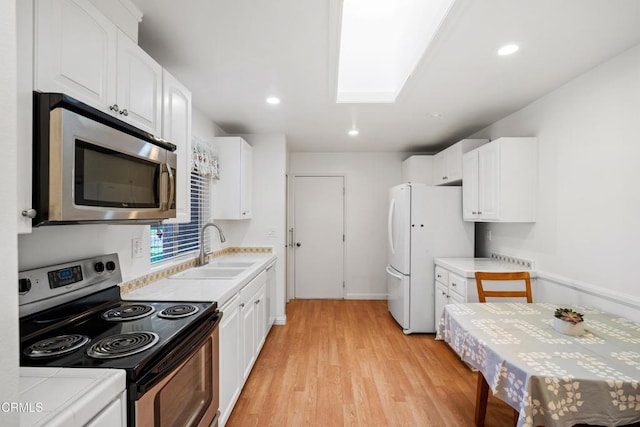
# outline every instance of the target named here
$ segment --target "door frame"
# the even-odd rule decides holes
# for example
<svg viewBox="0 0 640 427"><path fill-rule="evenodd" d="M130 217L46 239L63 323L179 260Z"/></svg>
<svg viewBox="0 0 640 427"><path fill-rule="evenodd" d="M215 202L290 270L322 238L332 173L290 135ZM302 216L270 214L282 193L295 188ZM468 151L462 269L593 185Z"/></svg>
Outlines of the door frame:
<svg viewBox="0 0 640 427"><path fill-rule="evenodd" d="M331 178L340 176L343 180L343 209L342 216L344 237L342 258L343 262L343 285L342 300L347 293L347 273L346 250L349 235L348 233L346 220L347 216L347 200L346 196L347 180L347 173L295 173L287 175L287 199L288 203L287 210L287 222L286 226L287 234L287 267L286 303L295 298L295 251L294 247L295 241L295 192L295 178L300 177Z"/></svg>

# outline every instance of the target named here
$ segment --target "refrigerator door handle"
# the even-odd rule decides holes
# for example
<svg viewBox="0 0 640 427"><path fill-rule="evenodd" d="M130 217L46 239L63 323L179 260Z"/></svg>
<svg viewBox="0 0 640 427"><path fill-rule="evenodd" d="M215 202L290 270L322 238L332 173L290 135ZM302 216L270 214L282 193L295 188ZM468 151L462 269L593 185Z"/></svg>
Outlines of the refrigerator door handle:
<svg viewBox="0 0 640 427"><path fill-rule="evenodd" d="M403 276L395 272L391 267L392 266L387 265L386 268L386 272L391 276L397 279L402 280L403 278Z"/></svg>
<svg viewBox="0 0 640 427"><path fill-rule="evenodd" d="M395 254L395 249L393 241L393 217L395 210L395 199L392 199L390 203L388 217L388 234L389 246L392 254Z"/></svg>

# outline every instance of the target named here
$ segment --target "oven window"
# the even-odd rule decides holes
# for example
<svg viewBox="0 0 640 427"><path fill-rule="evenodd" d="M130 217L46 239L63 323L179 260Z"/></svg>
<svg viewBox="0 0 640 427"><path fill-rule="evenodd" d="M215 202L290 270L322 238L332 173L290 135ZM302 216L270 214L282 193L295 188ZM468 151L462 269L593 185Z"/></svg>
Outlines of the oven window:
<svg viewBox="0 0 640 427"><path fill-rule="evenodd" d="M76 140L75 149L75 169L74 173L75 185L75 205L109 207L132 208L151 208L159 206L157 180L159 167L157 163L147 161L88 143L81 140Z"/></svg>
<svg viewBox="0 0 640 427"><path fill-rule="evenodd" d="M212 352L212 340L210 337L191 358L156 395L154 404L155 408L155 426L163 427L174 426L196 426L202 418L213 401Z"/></svg>

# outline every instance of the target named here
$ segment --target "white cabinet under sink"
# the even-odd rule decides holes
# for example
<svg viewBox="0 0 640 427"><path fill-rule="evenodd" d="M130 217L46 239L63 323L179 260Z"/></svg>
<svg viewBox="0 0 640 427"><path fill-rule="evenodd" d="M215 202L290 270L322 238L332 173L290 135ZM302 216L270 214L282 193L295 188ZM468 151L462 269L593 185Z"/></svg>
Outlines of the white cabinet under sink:
<svg viewBox="0 0 640 427"><path fill-rule="evenodd" d="M267 296L270 291L267 268L261 272L228 301L222 307L223 317L220 326L220 426L224 426L229 417L265 341L269 331L268 306L269 302Z"/></svg>
<svg viewBox="0 0 640 427"><path fill-rule="evenodd" d="M467 221L490 222L535 222L536 214L537 166L537 138L499 138L487 144L482 146L463 155L463 219Z"/></svg>
<svg viewBox="0 0 640 427"><path fill-rule="evenodd" d="M219 336L220 338L219 353L220 375L220 397L219 402L221 414L220 419L220 425L224 425L232 411L235 403L239 396L242 388L241 369L240 363L241 357L241 344L240 340L242 335L240 313L240 296L237 294L226 303L220 309L223 313L223 317L220 324Z"/></svg>
<svg viewBox="0 0 640 427"><path fill-rule="evenodd" d="M214 185L214 196L213 219L250 219L252 215L252 147L243 139L239 137L218 137L213 140L218 151L220 179Z"/></svg>

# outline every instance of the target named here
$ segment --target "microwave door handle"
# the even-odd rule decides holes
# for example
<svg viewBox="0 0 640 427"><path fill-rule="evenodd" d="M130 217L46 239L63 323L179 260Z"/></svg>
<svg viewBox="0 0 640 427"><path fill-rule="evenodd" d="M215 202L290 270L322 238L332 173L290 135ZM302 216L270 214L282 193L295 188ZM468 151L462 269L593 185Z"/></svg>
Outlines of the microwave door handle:
<svg viewBox="0 0 640 427"><path fill-rule="evenodd" d="M167 163L165 164L167 169L169 180L169 195L168 199L167 208L166 210L170 210L172 205L174 201L176 189L175 186L175 176L172 171L171 166Z"/></svg>
<svg viewBox="0 0 640 427"><path fill-rule="evenodd" d="M158 193L160 198L159 203L160 201L160 210L163 211L167 210L168 202L166 198L167 194L166 187L166 182L164 169L166 165L165 163L161 163L159 168L158 175Z"/></svg>

